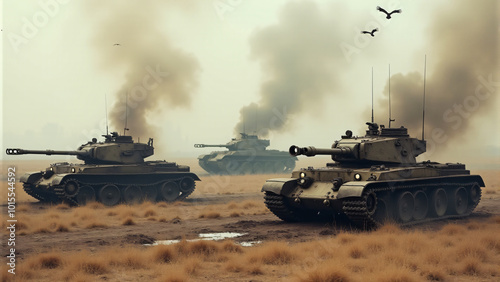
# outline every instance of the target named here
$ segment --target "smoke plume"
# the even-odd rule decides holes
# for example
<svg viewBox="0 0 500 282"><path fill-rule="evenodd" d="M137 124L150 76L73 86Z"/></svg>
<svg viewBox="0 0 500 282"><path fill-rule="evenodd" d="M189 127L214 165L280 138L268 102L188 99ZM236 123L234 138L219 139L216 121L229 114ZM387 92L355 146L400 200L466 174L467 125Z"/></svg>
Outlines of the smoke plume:
<svg viewBox="0 0 500 282"><path fill-rule="evenodd" d="M110 124L112 129L121 131L125 126L131 130L127 133L137 137L154 137L157 129L147 120L157 117L159 112L164 112L177 107L189 107L193 94L197 88L200 66L196 58L190 54L174 46L162 28L168 19L168 12L180 5L185 9L191 9L190 1L149 1L145 3L141 1L119 1L118 3L110 1L99 1L87 6L91 11L93 18L97 18L93 43L101 59L103 68L124 71L124 81L113 97L114 103L109 113Z"/></svg>
<svg viewBox="0 0 500 282"><path fill-rule="evenodd" d="M251 38L251 56L260 63L265 81L260 86L260 101L243 107L240 111L240 121L235 127L235 132L254 132L262 136L268 135L269 131L280 131L287 127L290 116L311 108L311 104L319 104L326 93L335 93L338 83L335 78L336 62L341 60L342 55L336 46L335 38L337 26L331 17L320 13L315 3L308 1L294 2L286 4L280 15L277 24L258 30Z"/></svg>
<svg viewBox="0 0 500 282"><path fill-rule="evenodd" d="M427 48L428 62L432 62L433 68L427 67L425 125L426 139L431 142L439 144L454 139L463 134L473 125L474 117L492 113L496 97L495 93L500 85L498 78L499 57L498 29L498 2L494 0L475 2L461 0L452 2L436 12L428 30ZM392 107L392 115L397 124L404 124L413 134L420 133L422 121L423 87L424 81L423 74L423 52L422 55L422 70L406 74L396 74L391 77L390 84ZM389 87L387 83L384 91L385 97L379 102L387 117L388 106L387 97Z"/></svg>

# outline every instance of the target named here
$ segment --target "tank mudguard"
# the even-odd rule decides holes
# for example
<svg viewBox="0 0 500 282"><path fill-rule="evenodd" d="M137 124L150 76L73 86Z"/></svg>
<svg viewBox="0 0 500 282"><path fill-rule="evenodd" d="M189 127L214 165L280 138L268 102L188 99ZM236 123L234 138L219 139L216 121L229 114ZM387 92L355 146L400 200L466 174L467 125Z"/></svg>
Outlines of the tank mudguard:
<svg viewBox="0 0 500 282"><path fill-rule="evenodd" d="M261 189L261 192L272 192L278 195L285 194L286 194L297 186L297 178L278 178L274 179L268 179Z"/></svg>
<svg viewBox="0 0 500 282"><path fill-rule="evenodd" d="M345 183L340 187L337 195L337 199L339 199L351 197L360 197L362 194L365 188L369 186L371 184L373 184L373 182L363 181L351 181L346 183Z"/></svg>
<svg viewBox="0 0 500 282"><path fill-rule="evenodd" d="M53 186L58 185L63 182L64 177L71 174L58 174L57 177L56 175L52 181L52 184Z"/></svg>
<svg viewBox="0 0 500 282"><path fill-rule="evenodd" d="M42 176L42 172L28 172L30 173L26 173L22 176L21 177L19 181L23 183L27 183L32 184L36 183Z"/></svg>

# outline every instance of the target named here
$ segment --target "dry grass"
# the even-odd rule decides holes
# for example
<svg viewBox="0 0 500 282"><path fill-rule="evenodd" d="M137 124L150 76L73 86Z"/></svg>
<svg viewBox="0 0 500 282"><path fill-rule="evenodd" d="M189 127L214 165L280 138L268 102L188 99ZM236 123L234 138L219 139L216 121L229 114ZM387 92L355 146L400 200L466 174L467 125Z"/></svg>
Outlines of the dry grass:
<svg viewBox="0 0 500 282"><path fill-rule="evenodd" d="M270 242L250 248L244 248L229 240L220 242L206 241L189 242L184 240L177 244L167 246L163 245L146 248L131 247L102 249L95 252L60 253L54 252L32 256L19 264L18 269L27 269L22 275L28 279L47 281L45 277L56 277L56 280L95 280L102 276L113 277L124 272L136 278L163 281L210 280L289 280L294 277L299 281L364 281L367 276L372 281L466 281L470 280L477 281L496 280L500 274L500 236L500 226L493 218L481 224L470 223L463 226L448 224L439 231L402 230L389 225L373 232L359 233L342 232L338 236L323 240L299 243L291 245L281 242ZM454 244L447 244L448 240L453 240Z"/></svg>

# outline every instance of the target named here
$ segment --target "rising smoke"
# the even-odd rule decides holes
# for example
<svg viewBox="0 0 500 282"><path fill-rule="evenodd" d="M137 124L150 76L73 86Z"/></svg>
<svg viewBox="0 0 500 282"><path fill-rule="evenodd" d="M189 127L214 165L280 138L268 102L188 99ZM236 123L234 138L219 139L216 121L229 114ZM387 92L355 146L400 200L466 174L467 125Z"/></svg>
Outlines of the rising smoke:
<svg viewBox="0 0 500 282"><path fill-rule="evenodd" d="M335 93L338 89L337 72L339 68L337 62L345 61L342 54L337 47L336 35L338 35L339 26L331 16L321 14L315 3L310 1L295 1L286 4L280 16L277 24L258 30L251 38L251 57L261 64L264 80L260 89L260 101L243 107L240 111L240 121L235 127L235 133L246 131L248 133L256 133L262 136L267 136L270 131L280 131L289 127L290 116L306 110L315 110L312 106L321 102L323 97L327 94Z"/></svg>
<svg viewBox="0 0 500 282"><path fill-rule="evenodd" d="M432 68L427 67L426 90L426 111L425 125L426 139L434 143L441 143L451 140L460 140L459 136L465 135L474 123L474 118L486 114L491 114L495 104L499 83L498 75L499 67L499 44L498 40L499 8L498 2L494 0L473 2L462 0L452 2L448 5L436 11L428 30L428 38L426 42L426 50L428 62L434 62ZM397 119L396 124L404 124L415 137L420 136L422 121L424 52L422 54L422 68L415 72L404 74L399 73L391 76L390 85L392 105L392 116ZM387 83L384 91L385 97L380 101L381 110L385 111L382 115L387 116L388 107L387 96L389 87Z"/></svg>
<svg viewBox="0 0 500 282"><path fill-rule="evenodd" d="M191 9L190 1L148 1L144 3L140 1L99 1L86 3L87 7L92 16L96 20L93 38L93 43L101 59L103 68L116 70L124 72L124 82L111 99L115 101L109 113L110 127L114 130L122 130L125 126L125 117L127 117L127 127L130 131L126 133L138 137L152 137L158 135L157 130L147 119L152 118L158 118L157 112L164 112L177 107L189 107L194 93L198 84L198 74L200 70L200 65L194 56L174 46L162 28L165 24L168 13L173 8Z"/></svg>

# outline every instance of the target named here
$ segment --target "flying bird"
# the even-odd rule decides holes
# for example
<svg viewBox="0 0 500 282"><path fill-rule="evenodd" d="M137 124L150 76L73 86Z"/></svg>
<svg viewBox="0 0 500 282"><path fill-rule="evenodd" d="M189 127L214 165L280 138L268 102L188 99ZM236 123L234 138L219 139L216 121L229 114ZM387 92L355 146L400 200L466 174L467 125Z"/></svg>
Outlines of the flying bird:
<svg viewBox="0 0 500 282"><path fill-rule="evenodd" d="M379 28L376 28L371 31L372 32L367 31L363 31L360 33L365 34L369 34L373 37L374 37L374 33L379 30L377 29Z"/></svg>
<svg viewBox="0 0 500 282"><path fill-rule="evenodd" d="M121 44L117 43L116 43L112 46L121 46Z"/></svg>
<svg viewBox="0 0 500 282"><path fill-rule="evenodd" d="M401 13L402 11L401 9L393 10L392 12L388 13L386 10L379 6L377 6L377 10L386 14L386 19L391 19L391 15L394 13Z"/></svg>

